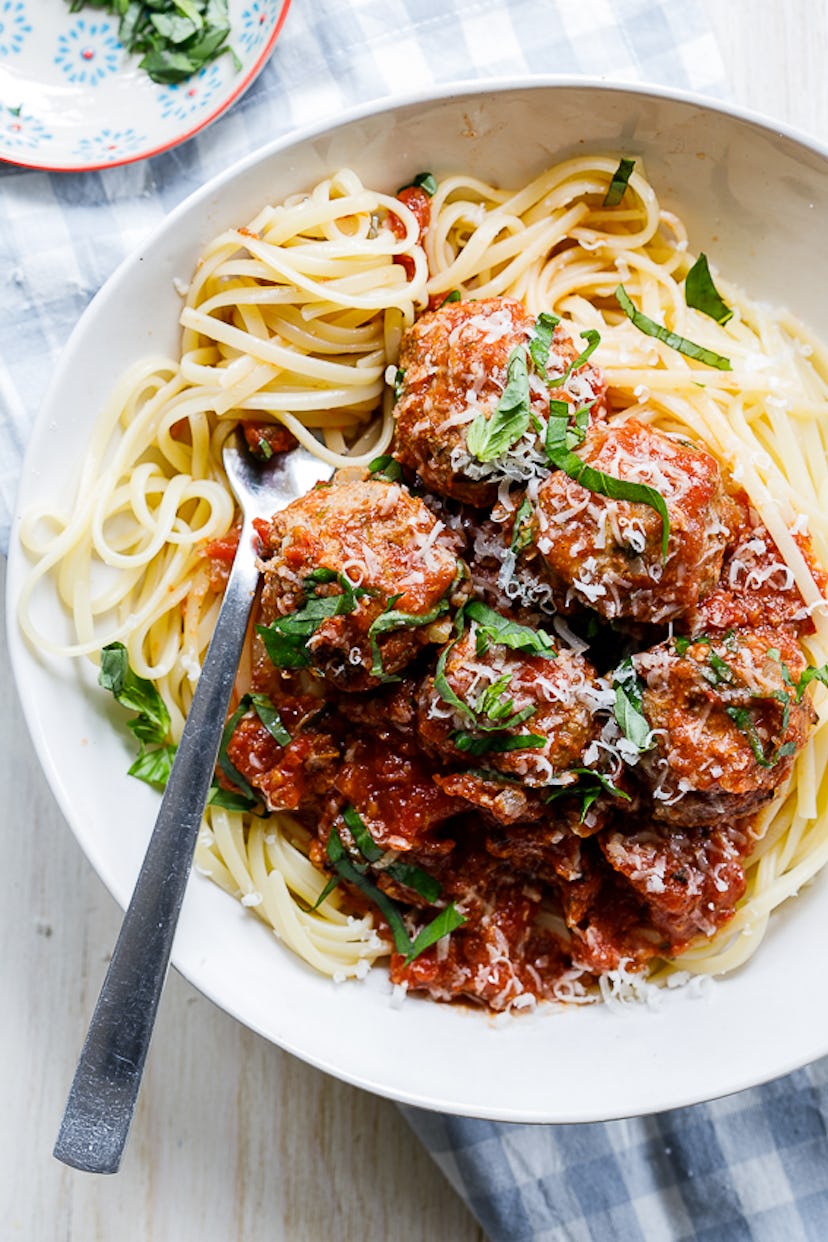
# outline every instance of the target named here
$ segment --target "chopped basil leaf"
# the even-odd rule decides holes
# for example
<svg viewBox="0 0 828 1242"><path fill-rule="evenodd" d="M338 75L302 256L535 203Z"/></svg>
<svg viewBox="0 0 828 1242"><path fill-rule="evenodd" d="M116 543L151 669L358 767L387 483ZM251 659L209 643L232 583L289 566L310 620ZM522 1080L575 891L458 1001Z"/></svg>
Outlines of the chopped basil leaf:
<svg viewBox="0 0 828 1242"><path fill-rule="evenodd" d="M463 916L459 915L452 904L442 911L420 932L412 943L400 911L396 904L366 876L360 866L348 859L346 851L338 832L334 826L329 836L327 850L328 857L339 877L351 883L378 907L389 926L397 952L404 956L407 964L437 940L465 922ZM392 864L388 869L388 874L392 876L396 867L405 878L399 878L398 882L421 892L417 885L426 881L425 888L432 893L437 882L419 869L408 864ZM354 810L353 815L359 818Z"/></svg>
<svg viewBox="0 0 828 1242"><path fill-rule="evenodd" d="M614 716L625 737L641 752L651 747L651 732L649 724L642 710L642 688L631 659L627 657L615 671L613 678L615 695Z"/></svg>
<svg viewBox="0 0 828 1242"><path fill-rule="evenodd" d="M761 739L758 734L752 716L747 708L734 706L726 706L726 713L734 722L739 730L747 739L751 750L758 764L763 767L771 768L776 760L768 760L765 754Z"/></svg>
<svg viewBox="0 0 828 1242"><path fill-rule="evenodd" d="M262 693L254 692L244 695L242 701L248 700L249 707L252 707L259 719L269 733L279 745L286 746L291 740L291 736L283 724L278 711L268 696Z"/></svg>
<svg viewBox="0 0 828 1242"><path fill-rule="evenodd" d="M550 412L546 435L546 452L550 462L588 490L612 499L646 504L656 510L662 521L662 557L666 559L670 529L669 513L664 498L658 490L648 485L620 479L589 466L567 446L568 417Z"/></svg>
<svg viewBox="0 0 828 1242"><path fill-rule="evenodd" d="M489 641L526 654L533 654L555 659L555 654L552 637L542 629L535 629L515 622L502 616L479 600L470 600L461 611L464 617L476 623L478 627L476 641L477 655L482 654L487 648Z"/></svg>
<svg viewBox="0 0 828 1242"><path fill-rule="evenodd" d="M635 165L635 159L621 158L619 165L613 176L602 204L605 207L613 207L618 205L622 200Z"/></svg>
<svg viewBox="0 0 828 1242"><path fill-rule="evenodd" d="M404 383L405 373L405 369L398 367L395 372L394 387L394 395L395 401L399 401L401 397Z"/></svg>
<svg viewBox="0 0 828 1242"><path fill-rule="evenodd" d="M727 306L716 289L710 272L706 255L702 252L687 274L685 281L685 301L687 306L698 310L714 320L721 325L725 325L733 316L733 310Z"/></svg>
<svg viewBox="0 0 828 1242"><path fill-rule="evenodd" d="M110 691L121 706L138 714L136 718L126 723L141 743L160 743L164 741L170 728L170 716L162 697L153 682L136 675L130 667L126 647L121 642L113 642L102 649L98 682L105 689Z"/></svg>
<svg viewBox="0 0 828 1242"><path fill-rule="evenodd" d="M682 354L719 370L732 370L732 365L728 358L704 347L700 346L656 323L641 312L637 310L625 290L623 284L619 284L615 291L616 300L625 314L640 331L659 340Z"/></svg>
<svg viewBox="0 0 828 1242"><path fill-rule="evenodd" d="M374 841L363 819L353 806L349 804L342 811L342 817L364 859L370 864L379 864L378 869L389 875L397 882L412 889L431 903L438 899L442 890L440 883L416 864L394 861L384 866L382 861L385 857L384 851Z"/></svg>
<svg viewBox="0 0 828 1242"><path fill-rule="evenodd" d="M399 861L390 864L382 869L398 883L413 890L431 904L438 900L442 891L442 885L432 876L415 864Z"/></svg>
<svg viewBox="0 0 828 1242"><path fill-rule="evenodd" d="M810 666L804 670L796 684L796 702L801 701L805 690L812 681L819 681L823 686L828 686L828 663L818 667Z"/></svg>
<svg viewBox="0 0 828 1242"><path fill-rule="evenodd" d="M457 911L452 902L438 914L428 925L421 929L415 938L410 951L406 957L406 965L412 961L433 944L461 926L466 922L465 917Z"/></svg>
<svg viewBox="0 0 828 1242"><path fill-rule="evenodd" d="M511 680L510 674L506 673L482 691L472 709L478 718L478 727L488 730L503 730L516 727L534 715L537 709L532 704L518 711L514 711L514 702L512 698L506 699L505 694ZM493 722L491 725L485 725L480 721L481 716Z"/></svg>
<svg viewBox="0 0 828 1242"><path fill-rule="evenodd" d="M694 643L702 641L702 639L698 637L674 636L673 641L674 648L678 656L683 657L687 651Z"/></svg>
<svg viewBox="0 0 828 1242"><path fill-rule="evenodd" d="M510 553L516 556L531 543L531 531L529 523L533 513L533 507L531 502L526 496L521 503L515 516L509 548Z"/></svg>
<svg viewBox="0 0 828 1242"><path fill-rule="evenodd" d="M489 732L482 737L466 731L460 730L453 733L450 739L459 751L477 756L487 753L503 753L515 750L544 748L548 739L540 735L528 733L513 735L499 735Z"/></svg>
<svg viewBox="0 0 828 1242"><path fill-rule="evenodd" d="M383 852L381 848L377 846L362 818L353 806L349 804L343 808L342 813L343 820L350 832L360 852L368 863L375 862L382 858Z"/></svg>
<svg viewBox="0 0 828 1242"><path fill-rule="evenodd" d="M256 632L262 638L269 658L277 668L307 668L312 663L305 646L322 621L330 617L352 613L356 609L358 600L370 592L351 583L347 576L323 566L312 571L305 579L304 584L308 597L304 606L291 614L278 618L266 626L256 625ZM342 589L341 593L329 596L318 596L315 586L337 581Z"/></svg>
<svg viewBox="0 0 828 1242"><path fill-rule="evenodd" d="M403 190L410 188L421 188L429 197L433 197L437 190L437 183L436 179L432 173L427 171L418 173L411 182L401 187L397 192L398 197Z"/></svg>
<svg viewBox="0 0 828 1242"><path fill-rule="evenodd" d="M248 798L241 794L226 790L214 780L208 795L207 806L214 805L228 810L240 812L254 810L259 804L259 800Z"/></svg>
<svg viewBox="0 0 828 1242"><path fill-rule="evenodd" d="M461 301L461 294L459 289L453 289L443 300L440 304L441 307L451 303L456 303Z"/></svg>
<svg viewBox="0 0 828 1242"><path fill-rule="evenodd" d="M402 468L392 455L383 455L373 459L368 465L368 469L371 474L376 477L391 482L398 482L402 477Z"/></svg>
<svg viewBox="0 0 828 1242"><path fill-rule="evenodd" d="M541 376L546 376L549 354L556 326L561 322L559 317L546 312L541 312L537 317L532 336L528 343L529 353L535 365L536 369Z"/></svg>
<svg viewBox="0 0 828 1242"><path fill-rule="evenodd" d="M218 757L218 765L224 774L230 781L245 797L257 802L261 800L243 775L234 765L227 754L227 749L237 726L242 718L250 709L249 696L244 696L240 702L237 708L227 721L222 733Z"/></svg>
<svg viewBox="0 0 828 1242"><path fill-rule="evenodd" d="M529 426L530 416L530 399L526 348L517 345L510 353L507 368L506 384L493 414L489 417L482 411L475 417L467 433L467 451L481 462L491 462L504 454L521 438Z"/></svg>
<svg viewBox="0 0 828 1242"><path fill-rule="evenodd" d="M337 874L331 877L325 885L316 900L312 906L307 907L307 912L311 913L317 910L326 899L339 885L342 877Z"/></svg>
<svg viewBox="0 0 828 1242"><path fill-rule="evenodd" d="M135 777L156 788L164 790L168 781L177 749L174 744L166 744L150 748L142 748L138 756L128 769L128 774Z"/></svg>
<svg viewBox="0 0 828 1242"><path fill-rule="evenodd" d="M143 55L140 65L154 81L163 84L177 83L193 75L225 51L230 51L237 69L241 67L238 58L227 45L230 25L226 0L70 0L70 12L76 12L87 6L107 11L119 19L118 38L128 52Z"/></svg>
<svg viewBox="0 0 828 1242"><path fill-rule="evenodd" d="M617 787L611 779L589 768L576 767L569 770L579 776L578 783L557 787L546 795L545 802L550 803L561 798L573 797L581 799L580 822L583 823L590 808L603 792L630 802L632 796Z"/></svg>
<svg viewBox="0 0 828 1242"><path fill-rule="evenodd" d="M586 363L600 343L600 335L596 329L589 329L580 333L581 338L588 342L586 347L568 366L563 374L559 377L550 377L549 383L556 387L562 387L573 373Z"/></svg>
<svg viewBox="0 0 828 1242"><path fill-rule="evenodd" d="M712 648L708 656L707 666L701 669L702 674L711 685L717 687L722 684L731 684L735 681L733 670Z"/></svg>
<svg viewBox="0 0 828 1242"><path fill-rule="evenodd" d="M333 827L329 836L327 846L328 857L340 877L352 884L377 906L387 922L392 934L397 951L406 956L413 948L401 914L396 905L349 860L337 829Z"/></svg>
<svg viewBox="0 0 828 1242"><path fill-rule="evenodd" d="M378 641L379 635L391 631L409 628L419 628L429 625L447 612L449 608L449 601L444 597L427 614L412 614L396 610L393 605L402 597L398 594L391 597L383 612L371 624L367 633L371 643L372 658L371 675L385 681L398 681L398 677L386 673L383 667L382 656Z"/></svg>

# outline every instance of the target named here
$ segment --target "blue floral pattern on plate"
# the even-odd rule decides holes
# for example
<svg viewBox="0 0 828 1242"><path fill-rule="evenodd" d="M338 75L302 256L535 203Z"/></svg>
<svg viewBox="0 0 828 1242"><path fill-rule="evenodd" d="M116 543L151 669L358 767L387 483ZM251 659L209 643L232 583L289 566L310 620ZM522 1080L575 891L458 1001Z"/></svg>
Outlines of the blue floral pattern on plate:
<svg viewBox="0 0 828 1242"><path fill-rule="evenodd" d="M96 86L106 77L116 72L120 66L123 49L113 28L108 22L88 22L79 18L68 31L58 37L55 64L61 68L70 82L87 86Z"/></svg>
<svg viewBox="0 0 828 1242"><path fill-rule="evenodd" d="M28 20L27 8L22 0L1 0L0 5L0 57L18 54L21 50L27 36L31 34L32 27Z"/></svg>
<svg viewBox="0 0 828 1242"><path fill-rule="evenodd" d="M228 0L233 55L226 53L184 83L162 86L152 81L140 66L141 56L127 53L118 38L118 19L91 6L73 14L67 0L0 0L0 65L9 67L0 77L0 160L36 167L59 170L83 170L124 164L162 152L190 137L218 117L246 90L267 62L291 0Z"/></svg>
<svg viewBox="0 0 828 1242"><path fill-rule="evenodd" d="M139 149L146 140L146 135L131 128L123 130L114 130L105 127L97 134L82 138L74 149L79 159L89 163L118 162L128 155Z"/></svg>
<svg viewBox="0 0 828 1242"><path fill-rule="evenodd" d="M21 108L4 107L0 112L0 140L13 148L24 149L34 149L42 141L51 139L51 133L39 119L29 114Z"/></svg>
<svg viewBox="0 0 828 1242"><path fill-rule="evenodd" d="M278 13L279 5L270 0L254 0L243 11L240 21L240 27L236 36L236 44L247 52L251 52L264 44L271 31L274 20Z"/></svg>
<svg viewBox="0 0 828 1242"><path fill-rule="evenodd" d="M204 109L213 97L217 94L222 82L222 74L218 63L213 63L203 69L197 74L183 82L163 87L158 93L162 117L184 121Z"/></svg>

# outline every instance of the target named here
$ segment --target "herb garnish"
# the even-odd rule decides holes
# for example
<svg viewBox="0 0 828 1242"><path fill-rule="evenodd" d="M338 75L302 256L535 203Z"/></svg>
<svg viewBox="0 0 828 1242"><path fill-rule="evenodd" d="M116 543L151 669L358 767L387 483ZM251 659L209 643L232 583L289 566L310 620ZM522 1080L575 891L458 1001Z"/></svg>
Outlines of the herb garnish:
<svg viewBox="0 0 828 1242"><path fill-rule="evenodd" d="M139 754L128 769L128 774L161 791L166 787L177 750L176 745L167 741L170 724L169 714L161 696L153 683L136 675L129 665L126 649L122 643L115 642L102 649L99 684L112 693L120 705L139 714L127 724L142 744ZM217 805L233 811L252 810L261 800L250 790L251 796L226 790L214 780L209 791L207 805ZM284 730L275 708L266 695L247 695L256 711L270 733L278 740L280 731L289 742L289 735Z"/></svg>
<svg viewBox="0 0 828 1242"><path fill-rule="evenodd" d="M350 803L342 809L342 817L364 859L371 864L383 864L377 868L390 876L397 882L410 888L432 904L438 899L442 891L442 887L436 879L417 865L396 860L384 864L385 853L376 843L362 817Z"/></svg>
<svg viewBox="0 0 828 1242"><path fill-rule="evenodd" d="M733 317L733 311L722 299L715 286L710 272L706 255L702 252L687 274L685 281L685 301L687 306L700 311L723 326Z"/></svg>
<svg viewBox="0 0 828 1242"><path fill-rule="evenodd" d="M401 913L397 905L366 876L367 864L352 861L349 857L338 831L335 826L331 830L327 845L327 855L339 877L351 883L378 907L389 926L397 952L404 956L406 966L433 943L465 923L465 917L457 911L453 902L438 913L434 919L421 930L412 942Z"/></svg>
<svg viewBox="0 0 828 1242"><path fill-rule="evenodd" d="M405 369L399 367L396 369L393 389L395 401L399 401L401 397L404 383L405 373Z"/></svg>
<svg viewBox="0 0 828 1242"><path fill-rule="evenodd" d="M462 296L460 290L455 288L449 292L440 304L440 308L448 304L461 302Z"/></svg>
<svg viewBox="0 0 828 1242"><path fill-rule="evenodd" d="M227 44L230 28L227 0L70 0L70 12L77 12L87 6L107 10L119 19L118 38L128 52L143 55L140 65L153 81L162 84L174 84L189 78L223 53L230 51L239 70L242 64Z"/></svg>
<svg viewBox="0 0 828 1242"><path fill-rule="evenodd" d="M537 629L517 623L501 615L479 600L474 599L468 602L461 611L464 617L476 622L478 627L476 637L476 652L479 656L487 650L489 641L526 654L539 655L548 658L556 658L552 637L543 629Z"/></svg>
<svg viewBox="0 0 828 1242"><path fill-rule="evenodd" d="M436 179L431 172L419 172L411 181L397 190L397 197L405 190L411 188L421 188L429 197L433 197L438 188Z"/></svg>
<svg viewBox="0 0 828 1242"><path fill-rule="evenodd" d="M639 752L651 749L651 731L649 723L643 712L642 687L631 658L627 657L618 667L613 674L613 684L615 692L614 716L625 737L634 745Z"/></svg>
<svg viewBox="0 0 828 1242"><path fill-rule="evenodd" d="M353 584L347 576L325 567L319 567L306 576L303 584L308 597L303 607L283 617L278 618L266 626L256 625L256 632L262 639L271 662L278 668L310 668L311 660L306 647L308 640L324 620L330 617L350 614L356 609L358 600L371 592ZM318 595L317 586L335 581L341 586L341 593L323 596Z"/></svg>
<svg viewBox="0 0 828 1242"><path fill-rule="evenodd" d="M400 465L393 456L387 454L374 458L368 465L368 471L376 478L392 482L398 482L402 477L402 470Z"/></svg>
<svg viewBox="0 0 828 1242"><path fill-rule="evenodd" d="M623 284L619 284L615 291L616 300L625 314L642 333L656 338L682 354L719 370L733 370L729 359L713 351L701 346L658 324L637 309L627 294Z"/></svg>
<svg viewBox="0 0 828 1242"><path fill-rule="evenodd" d="M635 165L635 159L621 158L619 165L613 176L603 201L603 207L613 207L618 205L622 200Z"/></svg>
<svg viewBox="0 0 828 1242"><path fill-rule="evenodd" d="M759 765L765 768L771 768L782 759L796 753L796 743L792 741L783 744L770 759L766 757L763 745L750 711L746 707L728 706L725 709L727 715L733 720L739 730L746 737L754 757Z"/></svg>
<svg viewBox="0 0 828 1242"><path fill-rule="evenodd" d="M547 804L566 797L578 797L581 801L581 809L580 822L583 823L590 808L600 795L605 792L628 801L632 800L630 795L616 786L610 778L590 768L578 767L568 770L580 777L576 783L557 787L551 790L544 799Z"/></svg>
<svg viewBox="0 0 828 1242"><path fill-rule="evenodd" d="M561 322L559 317L546 312L541 312L537 317L533 333L528 343L529 353L539 374L545 377L547 369L549 354L556 326Z"/></svg>
<svg viewBox="0 0 828 1242"><path fill-rule="evenodd" d="M400 681L399 677L385 672L378 640L380 635L389 631L407 628L419 628L429 625L447 612L449 608L449 601L445 596L426 614L412 614L397 610L393 607L402 596L397 594L391 596L383 612L378 615L368 628L368 636L371 644L372 662L370 672L372 676L384 682Z"/></svg>
<svg viewBox="0 0 828 1242"><path fill-rule="evenodd" d="M669 514L664 498L658 490L648 485L620 479L590 466L579 457L568 444L568 406L565 413L556 412L560 403L554 402L550 404L550 414L547 424L545 448L549 461L586 489L613 499L646 504L656 510L662 521L662 555L666 560L670 528Z"/></svg>
<svg viewBox="0 0 828 1242"><path fill-rule="evenodd" d="M482 411L476 415L467 434L467 451L481 462L491 462L509 450L523 435L529 426L530 416L530 399L526 347L516 346L510 353L507 365L506 383L503 392L490 418Z"/></svg>
<svg viewBox="0 0 828 1242"><path fill-rule="evenodd" d="M217 761L221 770L230 782L253 804L260 802L261 798L231 761L228 754L228 747L238 725L242 718L253 710L268 732L280 746L286 746L292 738L284 726L277 710L268 696L260 693L247 693L241 699L236 709L228 719L223 729Z"/></svg>
<svg viewBox="0 0 828 1242"><path fill-rule="evenodd" d="M529 733L498 735L488 732L482 737L464 730L458 730L451 734L450 739L459 751L476 756L491 753L502 753L525 749L544 748L548 739L542 735ZM503 729L507 726L497 726Z"/></svg>

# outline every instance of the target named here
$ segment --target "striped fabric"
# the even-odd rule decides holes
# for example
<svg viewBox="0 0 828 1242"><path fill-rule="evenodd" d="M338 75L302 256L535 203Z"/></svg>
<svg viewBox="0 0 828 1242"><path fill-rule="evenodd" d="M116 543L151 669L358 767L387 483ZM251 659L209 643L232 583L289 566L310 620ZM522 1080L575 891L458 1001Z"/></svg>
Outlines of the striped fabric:
<svg viewBox="0 0 828 1242"><path fill-rule="evenodd" d="M620 81L647 81L719 95L727 93L720 58L700 6L679 0L336 0L295 0L275 54L258 81L228 114L188 143L143 163L86 174L50 174L7 167L0 170L0 263L4 284L0 313L0 545L6 548L14 493L27 437L57 357L83 308L125 255L192 189L265 141L300 125L337 117L350 105L456 80L520 74L582 74ZM828 1238L828 1061L781 1080L717 1102L646 1118L578 1126L536 1127L490 1123L404 1110L410 1124L493 1240L554 1242L821 1242Z"/></svg>

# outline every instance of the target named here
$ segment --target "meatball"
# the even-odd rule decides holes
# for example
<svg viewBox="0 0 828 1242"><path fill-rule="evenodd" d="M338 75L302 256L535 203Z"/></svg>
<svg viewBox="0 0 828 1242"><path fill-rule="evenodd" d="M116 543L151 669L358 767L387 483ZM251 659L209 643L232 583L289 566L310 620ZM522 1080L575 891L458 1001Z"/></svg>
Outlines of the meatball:
<svg viewBox="0 0 828 1242"><path fill-rule="evenodd" d="M486 638L486 629L475 621L444 651L442 673L426 677L419 695L418 732L426 749L450 762L478 768L482 765L516 778L531 787L574 783L578 776L569 770L581 764L585 749L598 729L593 716L601 692L591 666L579 655L565 648L534 655ZM484 608L476 602L469 607Z"/></svg>
<svg viewBox="0 0 828 1242"><path fill-rule="evenodd" d="M561 324L554 327L545 375L540 374L527 349L537 323L520 302L505 297L444 304L439 310L424 314L403 337L400 355L401 389L395 410L396 432L393 453L402 465L416 471L428 489L486 508L496 498L498 483L504 479L519 481L545 473L547 466L539 427L544 428L551 398L579 407L592 402L591 418L604 415L606 386L602 376L589 362L566 374L581 351ZM517 350L527 364L530 406L534 417L512 446L502 450L493 460L481 460L468 450L467 435L476 418L490 420L506 388L511 359Z"/></svg>
<svg viewBox="0 0 828 1242"><path fill-rule="evenodd" d="M262 545L263 588L259 631L274 663L286 667L308 667L342 690L363 690L381 684L407 665L426 643L444 641L450 628L445 618L454 588L462 573L450 536L422 502L397 482L351 477L344 471L329 484L318 487L257 526Z"/></svg>
<svg viewBox="0 0 828 1242"><path fill-rule="evenodd" d="M609 619L626 618L652 623L663 623L693 609L700 598L717 584L728 537L731 503L724 492L718 464L708 453L632 420L591 429L577 455L592 468L618 479L655 487L666 503L670 527L666 559L662 550L662 520L657 510L646 503L611 498L587 489L560 469L540 485L534 519L533 537L564 611L575 605L587 605Z"/></svg>
<svg viewBox="0 0 828 1242"><path fill-rule="evenodd" d="M679 828L654 825L627 832L615 831L602 836L600 844L606 858L615 871L624 876L648 908L653 927L668 937L671 954L678 953L698 935L713 936L719 927L730 919L746 887L743 859L750 850L750 836L731 825L718 825L712 828Z"/></svg>
<svg viewBox="0 0 828 1242"><path fill-rule="evenodd" d="M641 756L639 769L649 780L653 817L661 822L692 827L751 814L771 799L790 773L796 752L803 746L816 717L808 697L798 697L796 683L806 663L797 643L787 632L760 628L733 632L723 636L672 639L632 658L633 667L641 680L641 711L650 727L649 747Z"/></svg>

